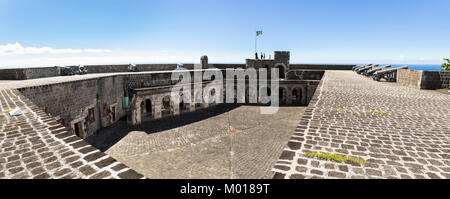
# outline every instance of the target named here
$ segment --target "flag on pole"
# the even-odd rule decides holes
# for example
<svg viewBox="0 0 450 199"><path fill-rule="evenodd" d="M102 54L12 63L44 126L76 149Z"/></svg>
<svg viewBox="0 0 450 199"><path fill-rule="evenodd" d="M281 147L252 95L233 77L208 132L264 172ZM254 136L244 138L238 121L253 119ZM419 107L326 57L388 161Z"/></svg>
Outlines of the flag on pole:
<svg viewBox="0 0 450 199"><path fill-rule="evenodd" d="M256 36L259 36L263 34L264 33L260 30L258 31L256 31Z"/></svg>

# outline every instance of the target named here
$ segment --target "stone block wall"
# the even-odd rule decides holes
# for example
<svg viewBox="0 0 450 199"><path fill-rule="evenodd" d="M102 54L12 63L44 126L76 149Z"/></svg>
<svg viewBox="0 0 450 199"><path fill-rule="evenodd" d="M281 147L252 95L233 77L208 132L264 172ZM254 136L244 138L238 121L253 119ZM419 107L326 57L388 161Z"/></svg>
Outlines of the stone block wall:
<svg viewBox="0 0 450 199"><path fill-rule="evenodd" d="M32 79L41 78L58 76L60 75L60 71L59 67L54 66L56 67L52 67L34 68L28 68L24 69L26 79Z"/></svg>
<svg viewBox="0 0 450 199"><path fill-rule="evenodd" d="M26 75L25 74L24 69L4 69L0 70L0 80L22 80L26 79Z"/></svg>
<svg viewBox="0 0 450 199"><path fill-rule="evenodd" d="M446 87L449 88L450 80L450 72L430 71L423 71L422 73L421 86L422 89L437 89Z"/></svg>
<svg viewBox="0 0 450 199"><path fill-rule="evenodd" d="M397 75L397 82L402 85L409 86L416 88L423 89L437 89L441 88L446 87L450 84L450 72L432 71L411 70L405 69L399 69Z"/></svg>
<svg viewBox="0 0 450 199"><path fill-rule="evenodd" d="M290 69L308 69L327 70L351 70L352 68L353 67L357 65L340 65L322 64L290 64Z"/></svg>
<svg viewBox="0 0 450 199"><path fill-rule="evenodd" d="M112 122L111 108L115 108L115 120L126 115L125 111L121 105L121 100L124 95L123 88L123 78L116 76L84 80L42 86L23 88L18 90L48 114L62 118L61 123L70 129L74 129L75 123L81 122L84 130L87 136L92 134L101 128L110 125L116 121ZM90 110L93 110L93 114L94 118L89 118Z"/></svg>
<svg viewBox="0 0 450 199"><path fill-rule="evenodd" d="M417 70L399 69L398 68L397 77L397 83L401 84L401 85L413 87L417 88L421 88L420 83L422 76L422 72L424 71Z"/></svg>
<svg viewBox="0 0 450 199"><path fill-rule="evenodd" d="M288 80L318 80L322 79L323 75L324 75L324 71L314 70L292 70L288 71L286 76Z"/></svg>

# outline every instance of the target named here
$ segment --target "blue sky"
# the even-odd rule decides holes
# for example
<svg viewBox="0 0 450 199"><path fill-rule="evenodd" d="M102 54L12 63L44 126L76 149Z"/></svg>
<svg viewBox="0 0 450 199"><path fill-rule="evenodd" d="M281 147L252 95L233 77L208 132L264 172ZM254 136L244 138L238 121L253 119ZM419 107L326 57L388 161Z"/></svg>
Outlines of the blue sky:
<svg viewBox="0 0 450 199"><path fill-rule="evenodd" d="M259 51L265 52L267 56L276 50L291 50L291 62L300 63L350 63L437 64L442 63L442 57L450 57L450 1L446 0L283 0L278 1L250 0L146 0L126 0L0 0L0 66L37 66L75 64L165 62L198 62L201 55L208 54L210 62L232 62L243 63L245 59L254 57L255 30L261 30L265 33L258 40Z"/></svg>

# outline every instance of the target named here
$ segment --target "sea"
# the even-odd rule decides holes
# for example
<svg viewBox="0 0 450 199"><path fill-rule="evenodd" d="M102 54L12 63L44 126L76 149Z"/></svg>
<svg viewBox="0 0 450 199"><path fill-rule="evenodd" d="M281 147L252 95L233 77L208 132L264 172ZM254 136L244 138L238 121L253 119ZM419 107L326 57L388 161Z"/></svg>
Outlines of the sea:
<svg viewBox="0 0 450 199"><path fill-rule="evenodd" d="M408 66L408 69L411 70L415 70L432 71L440 71L441 69L441 65L427 65L409 64L393 64L392 63L391 68L395 68L403 66ZM379 64L380 66L384 66L388 64Z"/></svg>
<svg viewBox="0 0 450 199"><path fill-rule="evenodd" d="M416 70L433 71L440 71L441 69L441 65L436 64L432 65L416 64L391 64L391 68L395 68L403 66L408 66L408 69L412 70ZM364 63L362 64L348 64L351 65L368 65ZM380 67L384 66L389 64L379 64ZM320 63L306 63L309 64L322 64ZM345 64L340 64L338 63L334 65L347 65ZM335 64L329 63L323 63L326 64L333 65ZM306 64L304 63L292 63L295 64Z"/></svg>

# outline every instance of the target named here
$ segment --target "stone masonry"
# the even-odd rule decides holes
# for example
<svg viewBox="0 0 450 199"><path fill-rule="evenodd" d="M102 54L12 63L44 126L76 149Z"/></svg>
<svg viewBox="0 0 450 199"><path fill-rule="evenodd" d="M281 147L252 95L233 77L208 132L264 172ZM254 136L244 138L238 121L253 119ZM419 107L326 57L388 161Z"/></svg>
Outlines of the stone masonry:
<svg viewBox="0 0 450 199"><path fill-rule="evenodd" d="M69 132L53 118L49 116L21 94L20 92L14 89L0 89L0 178L11 178L15 179L30 178L35 178L39 179L46 178L90 178L94 179L105 178L143 178L143 176L93 147L88 144L73 134ZM20 116L12 117L3 111L19 107L24 113Z"/></svg>
<svg viewBox="0 0 450 199"><path fill-rule="evenodd" d="M450 178L450 124L447 120L450 116L450 95L445 94L430 90L421 90L393 83L383 82L377 82L349 71L326 71L326 72L297 128L273 169L275 178L405 178ZM351 162L342 163L314 158L306 157L304 152L321 152L365 159L366 164L362 165Z"/></svg>

